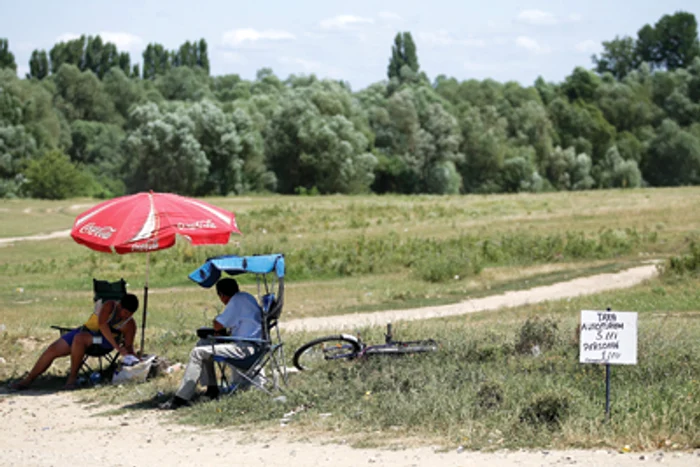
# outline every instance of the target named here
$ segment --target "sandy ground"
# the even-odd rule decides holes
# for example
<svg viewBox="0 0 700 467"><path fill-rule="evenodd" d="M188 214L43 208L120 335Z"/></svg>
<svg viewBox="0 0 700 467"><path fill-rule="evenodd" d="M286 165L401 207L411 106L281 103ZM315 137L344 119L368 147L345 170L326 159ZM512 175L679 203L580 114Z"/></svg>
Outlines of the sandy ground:
<svg viewBox="0 0 700 467"><path fill-rule="evenodd" d="M0 465L8 466L98 465L103 466L228 466L232 465L261 466L313 466L354 467L362 465L393 466L548 466L553 465L608 466L636 466L648 464L674 466L700 466L700 453L620 453L609 451L507 451L492 453L461 451L441 452L433 447L399 450L356 449L342 444L331 444L290 442L284 435L256 435L254 439L245 433L219 430L202 430L169 422L169 415L154 411L116 416L94 416L105 410L79 405L66 394L34 394L0 398L0 414L2 421L0 444Z"/></svg>

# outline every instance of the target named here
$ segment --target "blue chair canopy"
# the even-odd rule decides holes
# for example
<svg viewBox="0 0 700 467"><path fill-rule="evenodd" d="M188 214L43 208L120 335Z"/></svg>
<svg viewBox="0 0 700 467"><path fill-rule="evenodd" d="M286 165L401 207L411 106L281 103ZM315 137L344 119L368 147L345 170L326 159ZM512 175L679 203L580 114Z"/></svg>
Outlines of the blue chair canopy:
<svg viewBox="0 0 700 467"><path fill-rule="evenodd" d="M202 287L208 288L212 287L220 279L222 271L230 275L235 275L247 273L262 274L267 274L273 272L280 278L284 278L285 270L284 254L269 254L267 255L239 256L235 255L226 255L210 258L201 266L187 276Z"/></svg>

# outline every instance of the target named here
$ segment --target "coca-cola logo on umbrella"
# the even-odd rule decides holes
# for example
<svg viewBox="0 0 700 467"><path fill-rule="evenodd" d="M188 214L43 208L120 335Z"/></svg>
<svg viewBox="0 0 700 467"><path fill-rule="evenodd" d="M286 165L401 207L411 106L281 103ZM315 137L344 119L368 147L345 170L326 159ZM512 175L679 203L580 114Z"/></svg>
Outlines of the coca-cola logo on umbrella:
<svg viewBox="0 0 700 467"><path fill-rule="evenodd" d="M158 250L159 246L158 239L151 239L144 242L132 244L131 247L131 251L153 251Z"/></svg>
<svg viewBox="0 0 700 467"><path fill-rule="evenodd" d="M110 226L98 226L93 223L90 223L80 228L79 233L84 234L107 240L118 230Z"/></svg>
<svg viewBox="0 0 700 467"><path fill-rule="evenodd" d="M183 223L179 222L176 224L178 229L183 230L208 229L216 229L217 227L215 223L210 219L200 220L193 222L187 223Z"/></svg>

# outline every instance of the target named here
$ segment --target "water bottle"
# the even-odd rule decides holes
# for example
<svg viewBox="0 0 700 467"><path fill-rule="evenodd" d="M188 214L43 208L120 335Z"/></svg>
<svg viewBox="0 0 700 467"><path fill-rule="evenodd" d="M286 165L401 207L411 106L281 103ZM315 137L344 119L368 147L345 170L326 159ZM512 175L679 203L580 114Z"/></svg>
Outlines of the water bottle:
<svg viewBox="0 0 700 467"><path fill-rule="evenodd" d="M98 385L101 379L101 375L99 372L95 371L90 376L90 381L92 385Z"/></svg>

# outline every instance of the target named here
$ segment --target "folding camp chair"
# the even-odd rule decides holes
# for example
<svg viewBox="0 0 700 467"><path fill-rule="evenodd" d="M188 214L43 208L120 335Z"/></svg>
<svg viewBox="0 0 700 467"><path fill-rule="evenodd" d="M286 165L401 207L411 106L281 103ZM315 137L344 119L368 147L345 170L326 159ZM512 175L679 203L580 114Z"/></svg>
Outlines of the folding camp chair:
<svg viewBox="0 0 700 467"><path fill-rule="evenodd" d="M219 387L221 392L230 394L240 389L253 385L269 394L271 389L280 389L280 377L283 384L287 384L287 375L284 357L284 350L278 324L284 302L284 285L285 263L283 254L272 254L268 255L240 256L229 255L210 258L199 268L190 274L189 278L203 287L209 288L216 284L223 272L232 275L255 273L258 292L257 296L263 324L261 339L251 339L221 336L210 336L214 343L234 343L253 347L253 354L245 358L230 358L215 354L213 358L217 364L219 372ZM264 371L267 367L271 374L268 378Z"/></svg>
<svg viewBox="0 0 700 467"><path fill-rule="evenodd" d="M114 349L110 350L106 350L96 343L87 348L83 360L79 369L79 375L89 381L91 381L90 377L95 371L99 371L100 377L105 377L113 373L117 366L120 354ZM93 302L95 307L108 300L120 300L127 293L125 280L123 278L115 282L93 279ZM75 329L61 326L51 326L51 328L59 330L60 336ZM99 366L94 369L89 363L90 358L97 359ZM124 339L120 332L116 336L117 342L121 342Z"/></svg>

